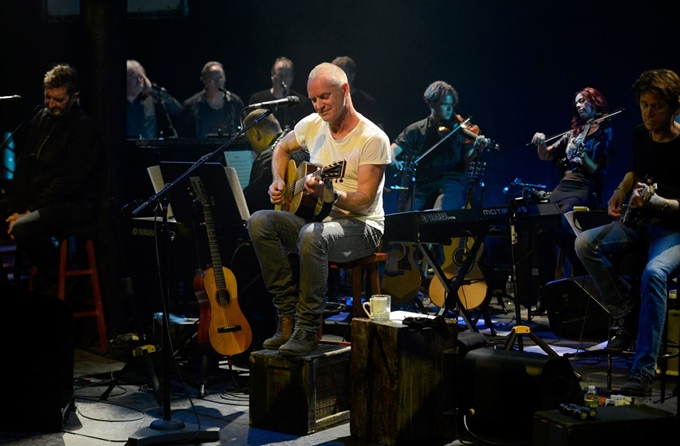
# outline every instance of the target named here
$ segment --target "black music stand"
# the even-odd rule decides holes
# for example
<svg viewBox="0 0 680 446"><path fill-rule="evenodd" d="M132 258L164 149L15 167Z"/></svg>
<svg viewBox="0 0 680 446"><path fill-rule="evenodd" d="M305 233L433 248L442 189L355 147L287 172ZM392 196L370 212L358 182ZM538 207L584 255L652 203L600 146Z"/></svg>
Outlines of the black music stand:
<svg viewBox="0 0 680 446"><path fill-rule="evenodd" d="M163 394L163 419L153 421L149 427L142 428L128 438L128 445L133 446L141 446L164 443L171 441L179 442L184 441L194 442L203 441L209 442L220 441L220 431L213 429L201 430L200 425L195 425L178 420L172 418L170 404L170 383L171 347L168 305L167 304L168 292L163 294L163 346L162 351L164 371ZM169 243L169 232L167 216L169 192L177 185L188 179L190 175L200 169L213 157L232 143L254 125L271 114L272 110L268 110L250 124L242 129L228 141L194 163L157 193L150 197L132 212L131 216L136 217L152 204L160 207L162 215L162 222L159 240L161 240L160 259L167 263L161 267L168 277L170 259L167 255L167 247Z"/></svg>
<svg viewBox="0 0 680 446"><path fill-rule="evenodd" d="M207 192L219 202L219 206L213 207L213 216L217 225L224 230L237 235L245 229L245 221L250 217L246 202L239 184L234 184L227 175L230 169L233 173L233 168L226 168L221 163L213 162L206 162L192 172L192 176L199 176ZM174 216L178 221L184 223L187 227L194 218L194 208L192 200L188 199L191 188L189 177L178 178L194 163L178 161L161 161L160 168L163 178L177 179L176 186L168 192Z"/></svg>

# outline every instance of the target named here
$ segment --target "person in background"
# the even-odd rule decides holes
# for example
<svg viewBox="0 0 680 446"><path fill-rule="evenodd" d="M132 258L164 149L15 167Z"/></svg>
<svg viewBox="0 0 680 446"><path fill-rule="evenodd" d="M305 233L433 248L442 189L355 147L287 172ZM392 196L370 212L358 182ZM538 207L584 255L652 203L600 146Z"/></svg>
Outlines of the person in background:
<svg viewBox="0 0 680 446"><path fill-rule="evenodd" d="M144 67L137 60L127 60L127 82L126 91L127 105L126 134L128 138L141 139L178 138L175 121L179 118L182 110L181 104L163 88L151 82L146 75Z"/></svg>
<svg viewBox="0 0 680 446"><path fill-rule="evenodd" d="M331 62L343 69L347 76L355 108L370 120L384 130L385 128L385 121L384 114L375 98L356 86L355 81L357 70L357 66L354 60L347 56L338 56Z"/></svg>
<svg viewBox="0 0 680 446"><path fill-rule="evenodd" d="M8 201L2 206L8 228L7 233L37 268L42 284L37 284L36 288L48 294L56 295L58 264L57 250L51 237L68 227L93 222L98 210L95 206L98 179L103 175L99 168L103 163L102 145L93 120L79 107L79 88L77 70L66 64L60 64L45 73L43 81L44 101L45 107L36 112L28 124L27 132L17 136L17 161Z"/></svg>
<svg viewBox="0 0 680 446"><path fill-rule="evenodd" d="M277 349L282 355L299 356L313 352L318 347L318 333L326 303L328 261L346 262L373 254L378 249L384 229L384 214L382 198L386 166L391 160L388 137L381 129L357 112L353 107L349 84L343 70L331 63L321 63L311 70L307 84L308 95L317 112L298 122L294 129L278 142L273 153L273 181L269 189L271 203L284 206L292 197L284 194L286 171L293 152L309 149L312 165L327 166L344 160L344 175L341 181L333 181L317 171L304 177L304 193L315 202L314 208L330 209L328 216L321 221L311 221L299 216L297 211L261 210L252 214L248 222L249 234L260 264L267 289L272 295L278 318L278 326L275 335L263 342L264 349ZM293 268L288 259L288 253L299 254L299 280L294 277Z"/></svg>
<svg viewBox="0 0 680 446"><path fill-rule="evenodd" d="M290 130L283 131L278 121L273 114L269 114L247 130L245 136L252 150L257 154L253 163L248 184L243 191L251 214L261 209L275 209L269 198L268 189L272 182L272 158L274 147ZM244 120L244 129L249 126L269 110L263 109L255 109L248 114ZM303 162L309 161L309 152L305 150L298 150L291 155L298 165Z"/></svg>
<svg viewBox="0 0 680 446"><path fill-rule="evenodd" d="M208 137L234 135L240 130L240 113L244 106L243 102L239 96L225 89L226 76L223 66L220 62L210 61L205 64L201 71L201 80L204 86L202 90L186 100L182 105L180 136L184 138L196 138L203 139Z"/></svg>
<svg viewBox="0 0 680 446"><path fill-rule="evenodd" d="M609 113L609 105L602 93L591 87L587 87L576 93L572 105L571 131L567 132L551 145L547 147L545 134L538 132L532 137L532 143L536 145L538 157L542 160L555 162L559 170L561 179L549 196L548 201L557 204L562 214L573 210L575 205L597 209L599 205L603 180L615 149L615 141L612 128L609 120L595 120ZM575 235L564 218L562 228L545 230L538 233L536 242L540 288L536 311L537 315L545 312L542 290L548 283L556 279L557 257L556 246L564 250L574 276L585 276L585 270L574 251Z"/></svg>
<svg viewBox="0 0 680 446"><path fill-rule="evenodd" d="M281 99L291 96L295 96L300 99L300 103L292 107L277 107L273 113L276 118L286 131L292 129L297 122L306 116L314 112L313 108L307 96L293 89L292 86L294 79L294 66L293 61L283 56L276 59L271 69L270 76L272 86L268 89L256 92L249 99L249 105Z"/></svg>
<svg viewBox="0 0 680 446"><path fill-rule="evenodd" d="M675 120L680 112L680 77L673 71L666 69L644 71L632 85L643 123L634 128L631 142L632 160L629 169L613 192L607 207L608 213L617 220L609 224L581 232L576 239L575 250L599 290L598 299L616 322L618 329L607 345L610 352L623 352L635 342L635 354L628 381L621 387L620 392L625 395L648 397L652 395L652 387L666 314L669 280L676 276L680 269L680 177L676 167L680 165L680 124ZM619 277L616 264L624 253L646 251L646 257L639 282L639 295L634 295L629 285ZM628 205L625 214L622 209L629 193ZM649 177L656 187L646 183Z"/></svg>
<svg viewBox="0 0 680 446"><path fill-rule="evenodd" d="M434 209L461 209L465 207L468 184L467 172L469 164L490 141L482 135L478 135L474 140L467 140L460 131L456 133L419 161L417 170L413 203L399 211ZM457 115L453 112L458 103L458 93L451 85L443 81L435 81L426 88L423 98L431 111L426 118L411 124L404 129L390 146L395 158L394 167L403 172L409 172L407 164L423 154L437 144L447 135L441 135L440 128L452 129L457 123Z"/></svg>

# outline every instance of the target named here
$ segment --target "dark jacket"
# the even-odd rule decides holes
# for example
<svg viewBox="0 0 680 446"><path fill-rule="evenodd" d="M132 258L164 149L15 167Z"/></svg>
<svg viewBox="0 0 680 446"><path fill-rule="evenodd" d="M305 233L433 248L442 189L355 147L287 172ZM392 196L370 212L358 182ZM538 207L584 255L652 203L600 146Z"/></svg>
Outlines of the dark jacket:
<svg viewBox="0 0 680 446"><path fill-rule="evenodd" d="M10 213L17 212L33 211L49 204L78 200L93 201L96 196L97 177L102 173L97 170L102 158L101 142L95 129L94 121L82 111L76 102L65 116L58 118L50 116L44 107L31 120L23 141L17 139L17 161L10 194Z"/></svg>

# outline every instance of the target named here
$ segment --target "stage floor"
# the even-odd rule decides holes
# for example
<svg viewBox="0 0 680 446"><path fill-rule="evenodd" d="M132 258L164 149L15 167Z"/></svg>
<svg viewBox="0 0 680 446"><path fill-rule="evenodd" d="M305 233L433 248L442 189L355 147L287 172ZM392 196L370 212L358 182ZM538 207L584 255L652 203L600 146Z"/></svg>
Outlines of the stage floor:
<svg viewBox="0 0 680 446"><path fill-rule="evenodd" d="M150 381L150 374L139 364L132 364L105 400L100 398L127 362L133 361L125 342L119 340L106 355L97 354L96 343L90 348L77 348L75 358L73 410L68 410L63 432L45 434L26 432L0 432L0 444L43 446L51 445L86 446L118 444L177 444L191 436L192 429L198 430L204 440L198 444L277 445L366 445L373 444L351 436L349 422L307 435L298 436L249 427L249 375L247 358L235 357L231 364L223 362L214 365L208 378L207 395L199 398L200 366L192 362L190 353L184 357L178 351L178 365L171 368L173 372L170 395L171 421L162 425L183 421L185 429L171 429L159 438L157 429L150 429L151 424L165 418ZM535 316L528 322L525 307L520 307L521 322L555 351L568 357L575 372L581 375L581 386L594 385L600 389L607 388L606 355L601 352L602 343L596 339L582 341L557 338L552 332L546 315ZM505 300L506 314L495 298L488 308L488 314L497 333L493 337L481 318L477 327L487 338L487 346L503 347L511 330L516 324L514 301ZM649 405L677 414L677 398L670 395L677 382L677 376L669 376L665 392L666 400L661 404L660 379L655 380L655 390ZM612 388L617 389L627 378L630 359L615 356L613 363ZM327 321L325 340L340 341L342 337L335 334L343 331L341 322ZM522 349L541 352L530 338L522 336ZM444 445L484 444L453 438ZM32 386L40 383L2 382L2 386ZM13 401L5 401L5 410L12 410ZM176 377L175 370L180 370L184 385ZM504 444L500 433L500 437L495 444ZM35 416L28 412L21 416L30 417ZM427 307L433 313L437 308ZM513 410L509 401L507 410Z"/></svg>

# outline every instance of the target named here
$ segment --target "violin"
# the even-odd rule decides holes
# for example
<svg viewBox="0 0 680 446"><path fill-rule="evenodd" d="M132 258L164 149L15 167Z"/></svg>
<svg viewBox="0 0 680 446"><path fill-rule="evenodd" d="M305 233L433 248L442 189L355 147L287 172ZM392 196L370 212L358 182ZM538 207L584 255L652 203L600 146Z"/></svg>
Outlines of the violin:
<svg viewBox="0 0 680 446"><path fill-rule="evenodd" d="M471 118L463 119L459 114L454 114L455 121L453 126L444 125L440 125L437 130L440 137L447 137L454 131L455 131L463 135L463 140L465 144L470 144L475 142L481 131L478 126L469 122ZM498 151L499 148L498 144L491 140L489 140L488 146Z"/></svg>
<svg viewBox="0 0 680 446"><path fill-rule="evenodd" d="M598 118L593 119L587 122L581 129L581 133L577 137L581 137L583 139L588 136L595 132L603 121L607 120L613 116L619 114L625 110L621 108L613 112L604 115ZM546 138L544 142L546 144L551 141L561 137L567 134L572 133L573 129L562 133L556 134ZM528 146L534 143L530 142L525 145Z"/></svg>

